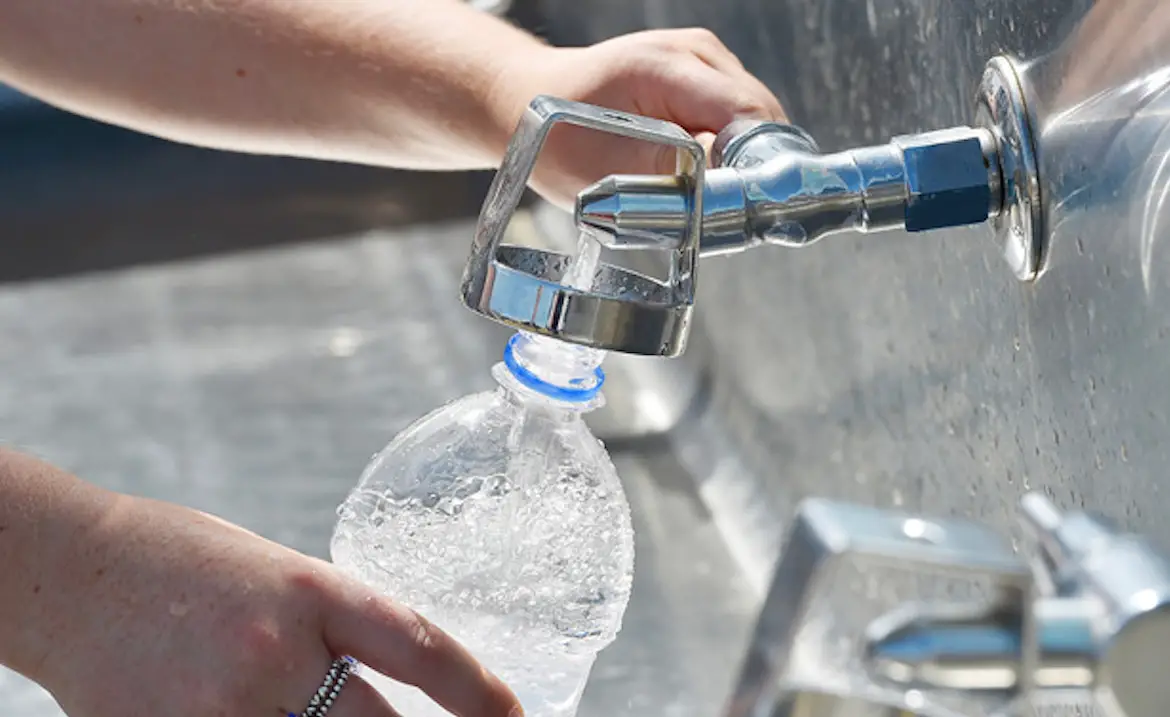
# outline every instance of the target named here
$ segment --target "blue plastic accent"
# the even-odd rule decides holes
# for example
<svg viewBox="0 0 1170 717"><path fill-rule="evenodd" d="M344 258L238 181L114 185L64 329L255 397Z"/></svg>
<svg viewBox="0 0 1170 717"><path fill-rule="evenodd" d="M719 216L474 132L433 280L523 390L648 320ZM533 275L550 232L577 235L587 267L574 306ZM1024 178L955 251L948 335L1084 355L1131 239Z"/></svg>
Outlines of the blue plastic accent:
<svg viewBox="0 0 1170 717"><path fill-rule="evenodd" d="M599 393L605 381L605 374L601 367L597 367L594 372L595 381L594 385L585 387L566 387L553 384L542 379L521 365L515 356L515 346L523 337L517 333L508 342L503 353L503 362L510 372L522 385L547 397L564 402L586 402L595 398ZM587 379L574 379L573 383L584 383Z"/></svg>
<svg viewBox="0 0 1170 717"><path fill-rule="evenodd" d="M1021 650L1020 636L1009 630L986 626L937 628L914 633L882 643L878 653L883 657L902 660L912 663L928 660L940 654L969 656L988 655L1019 655Z"/></svg>

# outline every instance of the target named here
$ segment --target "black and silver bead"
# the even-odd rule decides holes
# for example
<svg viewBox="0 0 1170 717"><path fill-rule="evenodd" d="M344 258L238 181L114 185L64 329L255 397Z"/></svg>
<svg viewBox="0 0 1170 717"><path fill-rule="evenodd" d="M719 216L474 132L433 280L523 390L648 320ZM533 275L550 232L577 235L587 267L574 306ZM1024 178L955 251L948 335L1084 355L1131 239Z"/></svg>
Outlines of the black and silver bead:
<svg viewBox="0 0 1170 717"><path fill-rule="evenodd" d="M357 663L352 657L343 657L335 660L332 664L324 679L322 684L311 698L308 706L300 716L290 712L289 717L325 717L339 695L352 673L356 671Z"/></svg>

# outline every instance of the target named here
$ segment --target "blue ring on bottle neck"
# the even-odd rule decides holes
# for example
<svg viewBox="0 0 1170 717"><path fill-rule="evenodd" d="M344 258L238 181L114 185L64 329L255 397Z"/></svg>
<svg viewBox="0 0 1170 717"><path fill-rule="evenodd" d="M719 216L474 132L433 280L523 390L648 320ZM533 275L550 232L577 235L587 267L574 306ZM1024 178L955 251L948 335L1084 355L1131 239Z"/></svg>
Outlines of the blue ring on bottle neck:
<svg viewBox="0 0 1170 717"><path fill-rule="evenodd" d="M595 398L600 392L605 380L605 373L599 365L594 371L595 382L592 386L582 387L566 387L547 382L524 367L515 356L515 347L523 337L516 333L508 342L503 353L503 362L510 372L522 385L547 397L564 402L586 402ZM572 379L572 383L584 383L587 379Z"/></svg>

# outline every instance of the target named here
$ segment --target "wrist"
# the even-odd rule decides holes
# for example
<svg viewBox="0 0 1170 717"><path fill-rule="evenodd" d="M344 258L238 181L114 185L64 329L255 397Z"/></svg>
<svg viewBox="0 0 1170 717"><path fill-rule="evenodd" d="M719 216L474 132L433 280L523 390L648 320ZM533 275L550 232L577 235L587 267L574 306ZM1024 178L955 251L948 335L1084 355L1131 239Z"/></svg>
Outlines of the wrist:
<svg viewBox="0 0 1170 717"><path fill-rule="evenodd" d="M548 91L549 83L544 79L547 69L558 61L563 50L546 44L537 38L517 30L524 38L508 44L487 64L489 75L472 88L474 99L472 105L479 108L481 119L475 131L474 141L486 164L492 168L498 167L525 111L535 96Z"/></svg>
<svg viewBox="0 0 1170 717"><path fill-rule="evenodd" d="M342 97L341 124L362 138L347 150L349 159L411 169L444 171L493 168L498 166L525 105L531 98L518 91L517 78L525 78L555 51L533 35L505 21L468 6L464 0L435 0L435 15L395 14L384 32L397 34L397 42L380 44L363 54L361 48L335 51L353 56L339 64L351 69L334 73L345 85L335 88Z"/></svg>
<svg viewBox="0 0 1170 717"><path fill-rule="evenodd" d="M115 496L31 457L0 449L0 546L0 564L5 572L0 584L0 663L42 684L47 684L60 651L69 649L77 613L85 611L84 581L93 579L90 561L99 548L87 537L109 509Z"/></svg>

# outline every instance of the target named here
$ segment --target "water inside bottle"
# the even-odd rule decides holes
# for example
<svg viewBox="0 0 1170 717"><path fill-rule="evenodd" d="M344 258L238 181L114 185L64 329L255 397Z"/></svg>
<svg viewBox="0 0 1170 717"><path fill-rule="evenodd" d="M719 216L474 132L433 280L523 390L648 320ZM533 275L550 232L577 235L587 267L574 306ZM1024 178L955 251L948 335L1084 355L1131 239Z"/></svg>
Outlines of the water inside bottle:
<svg viewBox="0 0 1170 717"><path fill-rule="evenodd" d="M615 497L616 485L596 479L604 467L592 464L545 466L541 461L540 470L558 471L529 487L524 500L517 504L510 502L520 491L504 487L504 475L490 480L465 480L469 494L447 510L428 508L426 499L389 499L385 493L357 494L348 504L332 546L334 560L368 584L415 608L457 639L517 693L529 717L567 717L574 713L599 648L613 639L628 597L630 557L617 535L628 525L628 508ZM362 674L404 714L413 717L444 717L445 713L416 689L367 670ZM518 524L524 529L514 535L520 560L501 554L504 534ZM419 476L424 481L454 469ZM424 484L417 493L427 495Z"/></svg>
<svg viewBox="0 0 1170 717"><path fill-rule="evenodd" d="M359 487L344 504L330 550L336 563L360 579L416 609L454 636L516 692L529 717L570 717L575 712L597 652L616 637L630 592L634 551L629 510L611 462L576 414L590 405L557 403L524 389L502 368L496 374L514 395L488 392L460 399L405 431L367 470ZM554 385L591 372L601 363L604 352L529 334L523 349L523 366ZM413 717L442 717L445 713L418 690L370 671L364 676L404 714ZM562 282L574 288L589 289L600 258L601 244L584 233Z"/></svg>

